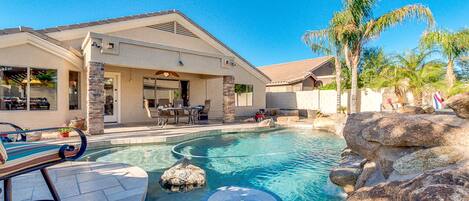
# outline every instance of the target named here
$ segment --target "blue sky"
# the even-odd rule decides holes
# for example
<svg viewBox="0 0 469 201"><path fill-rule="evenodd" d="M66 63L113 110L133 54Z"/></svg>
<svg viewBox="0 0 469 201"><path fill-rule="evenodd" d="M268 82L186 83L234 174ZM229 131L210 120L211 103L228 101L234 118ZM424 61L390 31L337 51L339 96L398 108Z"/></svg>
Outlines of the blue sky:
<svg viewBox="0 0 469 201"><path fill-rule="evenodd" d="M251 62L257 66L303 59L318 56L313 54L302 42L300 38L304 31L325 28L334 11L340 10L342 0L298 0L294 1L240 0L199 0L195 1L185 0L101 0L97 1L85 0L42 0L18 0L12 1L0 0L0 28L16 27L20 25L31 27L35 29L67 24L77 23L170 9L177 9L181 11ZM436 19L438 27L453 30L458 30L468 26L469 16L469 2L465 0L380 0L375 9L375 15L379 15L396 8L413 3L420 3L430 7ZM416 47L420 36L425 27L425 23L412 20L395 27L384 33L377 39L371 42L368 46L380 46L390 53L396 53Z"/></svg>

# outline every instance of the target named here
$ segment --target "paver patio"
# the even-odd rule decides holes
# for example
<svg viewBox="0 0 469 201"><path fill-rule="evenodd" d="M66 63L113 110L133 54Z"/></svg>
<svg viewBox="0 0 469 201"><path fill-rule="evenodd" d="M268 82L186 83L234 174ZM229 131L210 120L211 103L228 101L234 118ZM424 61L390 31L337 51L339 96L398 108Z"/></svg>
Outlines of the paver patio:
<svg viewBox="0 0 469 201"><path fill-rule="evenodd" d="M60 196L63 201L123 201L140 201L144 200L146 194L148 182L148 176L146 172L140 168L126 164L116 163L86 162L67 162L49 168L49 172ZM13 201L23 201L53 199L39 171L37 171L13 178ZM0 199L3 200L3 193Z"/></svg>

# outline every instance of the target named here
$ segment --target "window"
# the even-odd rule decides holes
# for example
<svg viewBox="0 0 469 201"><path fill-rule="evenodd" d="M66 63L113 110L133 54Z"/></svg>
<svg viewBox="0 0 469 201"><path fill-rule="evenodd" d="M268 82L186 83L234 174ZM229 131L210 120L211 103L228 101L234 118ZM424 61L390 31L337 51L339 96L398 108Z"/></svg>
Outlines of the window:
<svg viewBox="0 0 469 201"><path fill-rule="evenodd" d="M50 69L28 68L4 66L0 66L0 110L27 110L29 107L29 110L57 110L57 71Z"/></svg>
<svg viewBox="0 0 469 201"><path fill-rule="evenodd" d="M156 107L156 79L152 78L144 78L143 85L143 98L149 101L149 107Z"/></svg>
<svg viewBox="0 0 469 201"><path fill-rule="evenodd" d="M235 84L235 105L238 106L252 106L253 104L253 85L237 84Z"/></svg>
<svg viewBox="0 0 469 201"><path fill-rule="evenodd" d="M80 88L81 84L80 79L80 73L78 72L73 71L69 71L69 109L72 110L76 110L81 108L80 102L81 104L80 96L81 98Z"/></svg>
<svg viewBox="0 0 469 201"><path fill-rule="evenodd" d="M30 110L57 110L57 70L47 69L30 68L30 83L29 81L30 89L30 100L29 102Z"/></svg>
<svg viewBox="0 0 469 201"><path fill-rule="evenodd" d="M143 85L143 98L149 101L149 107L153 107L169 105L174 104L183 104L181 93L180 84L180 80L170 80L151 78L144 78Z"/></svg>
<svg viewBox="0 0 469 201"><path fill-rule="evenodd" d="M27 110L27 68L14 67L4 66L0 66L0 110Z"/></svg>

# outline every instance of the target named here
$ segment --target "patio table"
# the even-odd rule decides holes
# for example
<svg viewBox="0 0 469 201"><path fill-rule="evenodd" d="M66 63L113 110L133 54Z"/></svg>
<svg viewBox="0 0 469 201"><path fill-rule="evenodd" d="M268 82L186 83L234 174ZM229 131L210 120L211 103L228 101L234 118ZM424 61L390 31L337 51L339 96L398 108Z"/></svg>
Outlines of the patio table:
<svg viewBox="0 0 469 201"><path fill-rule="evenodd" d="M195 120L193 115L193 113L195 109L198 115L198 111L199 111L203 108L196 106L194 107L171 107L159 108L160 110L165 111L173 111L175 116L176 124L180 123L179 122L179 111L185 112L183 111L188 111L189 115L188 116L189 120L189 124L195 124Z"/></svg>

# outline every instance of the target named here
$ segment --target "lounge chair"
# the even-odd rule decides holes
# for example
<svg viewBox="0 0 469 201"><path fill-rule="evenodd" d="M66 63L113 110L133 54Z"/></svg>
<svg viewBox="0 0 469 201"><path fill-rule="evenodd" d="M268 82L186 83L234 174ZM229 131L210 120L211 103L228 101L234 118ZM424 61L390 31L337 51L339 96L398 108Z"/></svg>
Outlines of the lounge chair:
<svg viewBox="0 0 469 201"><path fill-rule="evenodd" d="M85 135L81 130L74 128L69 128L74 130L79 135L81 142L79 147L72 145L64 144L64 145L34 142L5 142L0 145L5 148L5 160L3 164L0 163L0 180L3 180L4 184L3 191L4 197L3 201L12 201L12 178L16 176L39 170L42 174L52 196L55 201L61 200L54 186L46 168L63 162L75 160L82 156L86 150L87 144L87 140ZM29 133L48 131L56 131L62 127L25 130L20 127L13 124L0 122L0 125L8 125L14 128L15 131L1 132L2 136L10 136L26 135Z"/></svg>
<svg viewBox="0 0 469 201"><path fill-rule="evenodd" d="M148 117L152 119L156 119L157 123L157 126L159 126L163 127L167 124L169 119L171 116L171 115L168 110L167 112L158 109L155 111L150 110L148 100L145 99L144 102L144 106Z"/></svg>
<svg viewBox="0 0 469 201"><path fill-rule="evenodd" d="M200 112L199 110L198 119L201 120L208 120L208 114L210 110L210 102L212 101L208 100L205 100L205 103L203 108Z"/></svg>

